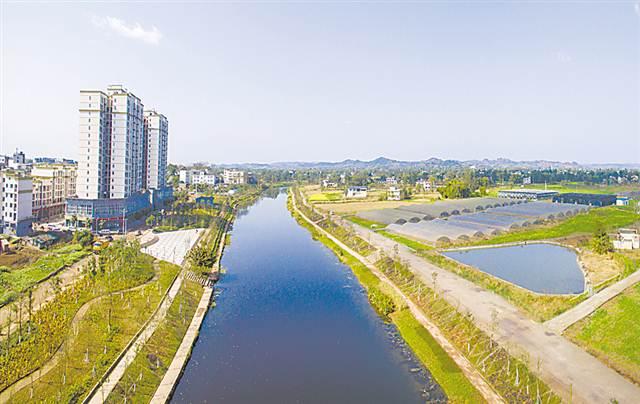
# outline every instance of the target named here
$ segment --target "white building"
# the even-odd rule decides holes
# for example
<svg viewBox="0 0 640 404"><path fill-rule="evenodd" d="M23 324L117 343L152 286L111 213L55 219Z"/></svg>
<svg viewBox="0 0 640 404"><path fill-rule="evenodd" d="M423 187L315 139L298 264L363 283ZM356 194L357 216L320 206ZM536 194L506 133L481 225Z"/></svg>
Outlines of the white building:
<svg viewBox="0 0 640 404"><path fill-rule="evenodd" d="M368 194L368 190L367 187L363 186L350 186L352 187L348 187L345 193L346 198L350 199L351 198L366 198Z"/></svg>
<svg viewBox="0 0 640 404"><path fill-rule="evenodd" d="M168 147L168 121L165 116L153 110L144 111L144 119L146 131L146 165L145 176L146 188L155 189L160 189L165 187L166 183L166 174Z"/></svg>
<svg viewBox="0 0 640 404"><path fill-rule="evenodd" d="M214 174L210 174L204 171L201 171L196 174L192 174L191 179L191 183L196 185L199 184L208 185L212 186L216 184L216 177Z"/></svg>
<svg viewBox="0 0 640 404"><path fill-rule="evenodd" d="M402 198L402 192L400 188L393 186L388 189L387 194L387 200L394 201L400 201Z"/></svg>
<svg viewBox="0 0 640 404"><path fill-rule="evenodd" d="M80 120L79 152L76 187L77 198L67 199L65 220L72 226L89 227L93 230L103 230L120 231L126 227L126 218L132 214L163 200L171 193L169 188L165 188L168 125L165 117L151 110L145 116L142 100L120 85L111 85L105 92L100 90L81 90L79 110Z"/></svg>
<svg viewBox="0 0 640 404"><path fill-rule="evenodd" d="M197 184L212 185L212 186L216 184L217 178L215 174L210 174L205 171L201 170L179 170L179 181L187 185L195 185Z"/></svg>
<svg viewBox="0 0 640 404"><path fill-rule="evenodd" d="M223 172L223 180L224 184L235 185L245 184L247 181L247 176L246 172L240 170L232 169L225 169Z"/></svg>
<svg viewBox="0 0 640 404"><path fill-rule="evenodd" d="M636 229L620 229L618 233L613 241L614 249L640 249L640 235Z"/></svg>
<svg viewBox="0 0 640 404"><path fill-rule="evenodd" d="M2 233L20 236L28 235L31 231L32 217L32 204L33 186L31 177L22 172L13 170L3 170L0 173L2 203L0 213L2 228Z"/></svg>
<svg viewBox="0 0 640 404"><path fill-rule="evenodd" d="M32 213L35 221L42 222L50 221L51 219L59 217L64 214L66 198L75 197L76 191L76 181L77 169L75 164L63 163L56 163L52 164L35 164L31 172L33 184L33 192Z"/></svg>
<svg viewBox="0 0 640 404"><path fill-rule="evenodd" d="M625 196L618 196L616 199L616 206L628 206L629 204L629 198Z"/></svg>

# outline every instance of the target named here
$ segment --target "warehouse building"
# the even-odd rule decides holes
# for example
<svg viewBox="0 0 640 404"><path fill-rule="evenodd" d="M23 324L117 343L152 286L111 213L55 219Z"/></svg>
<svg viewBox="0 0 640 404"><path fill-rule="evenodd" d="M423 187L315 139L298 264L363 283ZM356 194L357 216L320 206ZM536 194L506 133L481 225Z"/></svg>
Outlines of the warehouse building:
<svg viewBox="0 0 640 404"><path fill-rule="evenodd" d="M550 199L559 193L557 191L553 191L533 189L524 189L503 190L498 192L498 198L505 198L523 200L541 200Z"/></svg>
<svg viewBox="0 0 640 404"><path fill-rule="evenodd" d="M604 194L596 194L574 193L563 193L553 197L553 202L561 203L578 204L601 207L603 206L607 206L616 204L617 199L616 195Z"/></svg>

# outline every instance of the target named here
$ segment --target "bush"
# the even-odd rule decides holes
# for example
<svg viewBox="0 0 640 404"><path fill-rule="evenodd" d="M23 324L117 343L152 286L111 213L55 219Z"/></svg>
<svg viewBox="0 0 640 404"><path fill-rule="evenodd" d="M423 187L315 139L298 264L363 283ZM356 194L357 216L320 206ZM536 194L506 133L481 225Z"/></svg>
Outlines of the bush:
<svg viewBox="0 0 640 404"><path fill-rule="evenodd" d="M378 312L387 317L397 309L396 305L392 298L375 287L371 287L368 292L368 296L370 301L374 307L378 310Z"/></svg>

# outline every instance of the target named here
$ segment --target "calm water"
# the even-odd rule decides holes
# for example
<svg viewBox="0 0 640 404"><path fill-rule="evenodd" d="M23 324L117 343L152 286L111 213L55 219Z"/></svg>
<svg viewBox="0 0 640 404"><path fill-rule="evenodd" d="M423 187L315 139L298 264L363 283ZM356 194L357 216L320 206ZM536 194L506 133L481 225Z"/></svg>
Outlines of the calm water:
<svg viewBox="0 0 640 404"><path fill-rule="evenodd" d="M366 296L348 268L340 263L334 255L293 220L286 208L286 194L281 194L275 199L263 199L237 220L233 229L232 242L224 254L223 265L228 271L218 284L217 306L207 314L200 335L172 401L177 402L272 403L414 403L444 399L439 387L433 384L428 373L416 363L393 327L382 322L367 302Z"/></svg>
<svg viewBox="0 0 640 404"><path fill-rule="evenodd" d="M581 293L584 289L584 276L578 265L576 253L568 248L550 244L526 244L528 245L454 251L450 251L443 254L465 264L470 265L490 274L538 293L560 294Z"/></svg>

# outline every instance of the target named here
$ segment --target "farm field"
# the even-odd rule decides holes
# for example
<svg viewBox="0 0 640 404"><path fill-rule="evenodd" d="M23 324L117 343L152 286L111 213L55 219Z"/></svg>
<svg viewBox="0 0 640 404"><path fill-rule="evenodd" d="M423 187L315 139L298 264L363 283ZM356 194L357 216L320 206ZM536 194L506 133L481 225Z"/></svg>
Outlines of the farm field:
<svg viewBox="0 0 640 404"><path fill-rule="evenodd" d="M551 239L555 239L577 234L591 234L599 228L603 228L608 231L612 231L618 228L628 226L640 221L640 214L636 213L629 207L608 206L607 207L592 209L586 213L582 213L561 222L529 229L516 231L472 243L470 245L498 244L523 241Z"/></svg>
<svg viewBox="0 0 640 404"><path fill-rule="evenodd" d="M51 250L44 253L34 249L26 247L16 253L4 255L2 261L6 263L13 263L12 267L6 266L0 266L0 307L12 301L21 293L27 289L63 267L72 265L91 253L78 244L71 244Z"/></svg>
<svg viewBox="0 0 640 404"><path fill-rule="evenodd" d="M562 184L528 184L523 188L534 189L546 189L552 191L556 191L560 193L577 193L600 194L616 194L627 191L638 191L637 187L622 185L588 185L581 183L564 183ZM513 189L517 189L519 185L513 185L509 186L505 186L493 187L488 190L489 196L497 196L499 190Z"/></svg>
<svg viewBox="0 0 640 404"><path fill-rule="evenodd" d="M640 349L638 349L638 341L640 341L640 302L640 285L635 285L597 310L590 316L575 324L566 331L565 335L610 366L636 383L640 383Z"/></svg>

